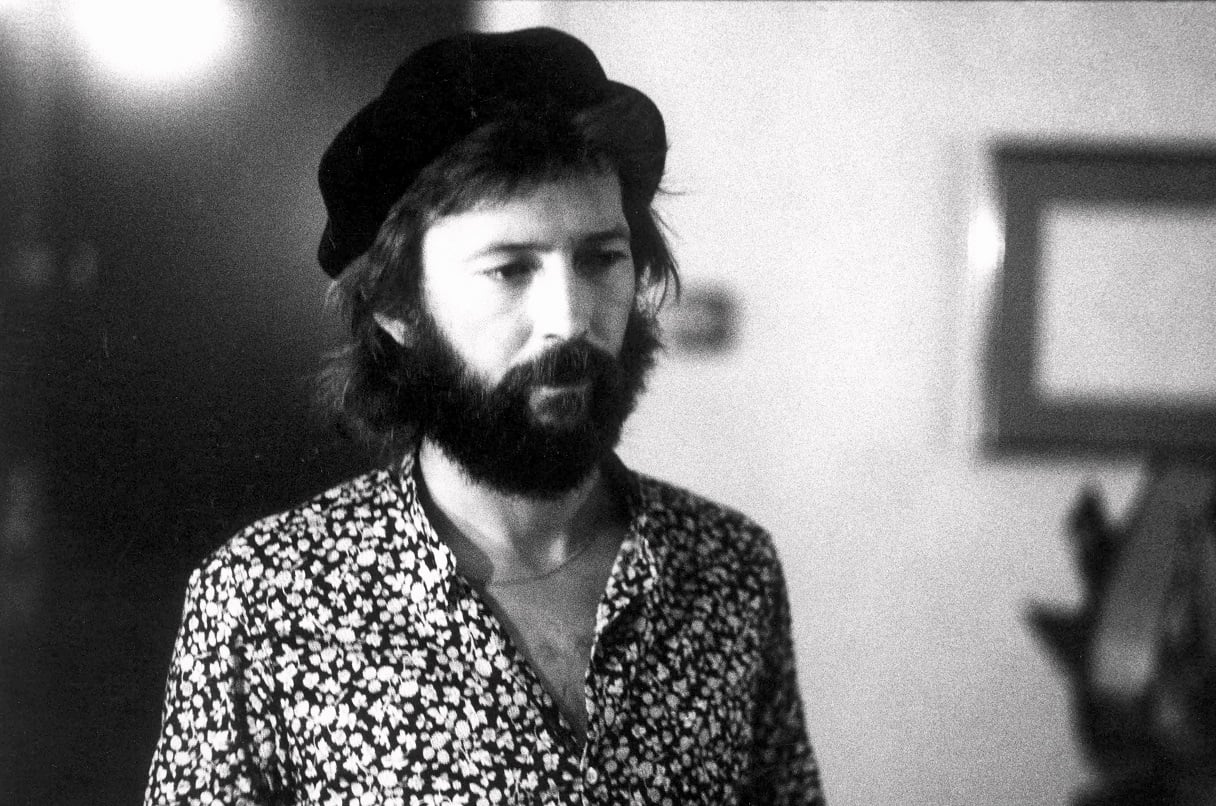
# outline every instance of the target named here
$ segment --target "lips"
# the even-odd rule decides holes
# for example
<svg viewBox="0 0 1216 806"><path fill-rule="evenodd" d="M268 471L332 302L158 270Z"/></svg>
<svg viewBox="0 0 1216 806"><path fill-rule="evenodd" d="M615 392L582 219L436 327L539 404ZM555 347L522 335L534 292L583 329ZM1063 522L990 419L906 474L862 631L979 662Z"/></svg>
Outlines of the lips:
<svg viewBox="0 0 1216 806"><path fill-rule="evenodd" d="M536 387L529 394L529 408L538 421L549 424L574 423L582 420L589 414L591 383L588 379L580 382L567 384L547 384Z"/></svg>
<svg viewBox="0 0 1216 806"><path fill-rule="evenodd" d="M580 339L549 349L520 369L520 381L534 388L549 387L568 387L587 382L613 368L617 362L607 353L592 346L584 340Z"/></svg>

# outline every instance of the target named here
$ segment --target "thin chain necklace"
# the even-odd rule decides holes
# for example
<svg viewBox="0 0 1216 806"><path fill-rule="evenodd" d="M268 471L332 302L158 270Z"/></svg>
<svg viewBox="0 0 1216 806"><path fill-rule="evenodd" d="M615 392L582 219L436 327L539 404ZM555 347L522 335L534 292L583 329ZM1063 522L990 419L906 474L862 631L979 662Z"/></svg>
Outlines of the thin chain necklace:
<svg viewBox="0 0 1216 806"><path fill-rule="evenodd" d="M557 574L586 553L597 540L597 535L593 533L573 552L555 566L537 575L510 578L502 580L491 580L484 583L487 588L503 587L540 582Z"/></svg>

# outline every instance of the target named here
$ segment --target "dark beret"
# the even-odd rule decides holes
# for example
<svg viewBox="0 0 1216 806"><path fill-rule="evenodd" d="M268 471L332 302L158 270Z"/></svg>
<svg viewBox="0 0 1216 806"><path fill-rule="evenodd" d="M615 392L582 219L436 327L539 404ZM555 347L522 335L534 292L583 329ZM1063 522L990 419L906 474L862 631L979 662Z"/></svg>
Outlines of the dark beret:
<svg viewBox="0 0 1216 806"><path fill-rule="evenodd" d="M369 249L388 212L425 166L479 127L509 114L578 112L623 99L631 106L631 114L621 117L619 137L634 145L634 152L643 155L641 169L647 198L652 198L662 176L667 146L662 116L653 102L637 89L609 80L590 47L568 34L546 27L496 34L466 33L434 42L414 52L394 72L380 95L356 113L325 151L317 175L328 218L317 256L325 273L336 277L349 263Z"/></svg>

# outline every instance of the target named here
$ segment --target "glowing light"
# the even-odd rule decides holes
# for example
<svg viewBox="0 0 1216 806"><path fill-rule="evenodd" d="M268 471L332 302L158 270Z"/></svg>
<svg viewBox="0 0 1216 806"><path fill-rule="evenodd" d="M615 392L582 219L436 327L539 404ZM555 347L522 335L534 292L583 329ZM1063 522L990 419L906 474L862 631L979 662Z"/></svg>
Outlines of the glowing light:
<svg viewBox="0 0 1216 806"><path fill-rule="evenodd" d="M1004 242L997 217L993 210L986 205L981 205L975 212L968 231L968 258L973 272L980 277L986 278L991 276L999 266L1003 258Z"/></svg>
<svg viewBox="0 0 1216 806"><path fill-rule="evenodd" d="M217 55L229 37L233 14L222 0L76 0L72 7L73 18L77 29L92 50L107 66L126 77L151 81L182 78L196 71Z"/></svg>

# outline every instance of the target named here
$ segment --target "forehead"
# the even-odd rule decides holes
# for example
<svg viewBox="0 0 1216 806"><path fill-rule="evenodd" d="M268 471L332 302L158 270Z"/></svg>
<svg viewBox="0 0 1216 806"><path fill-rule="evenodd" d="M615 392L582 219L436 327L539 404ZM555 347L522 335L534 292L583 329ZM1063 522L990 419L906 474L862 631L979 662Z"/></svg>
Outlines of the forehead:
<svg viewBox="0 0 1216 806"><path fill-rule="evenodd" d="M592 172L554 178L526 184L508 193L479 201L467 209L441 217L431 224L424 237L424 251L441 241L450 246L465 247L460 251L475 252L498 243L533 243L558 245L614 231L628 233L627 221L622 208L620 181L614 172Z"/></svg>

